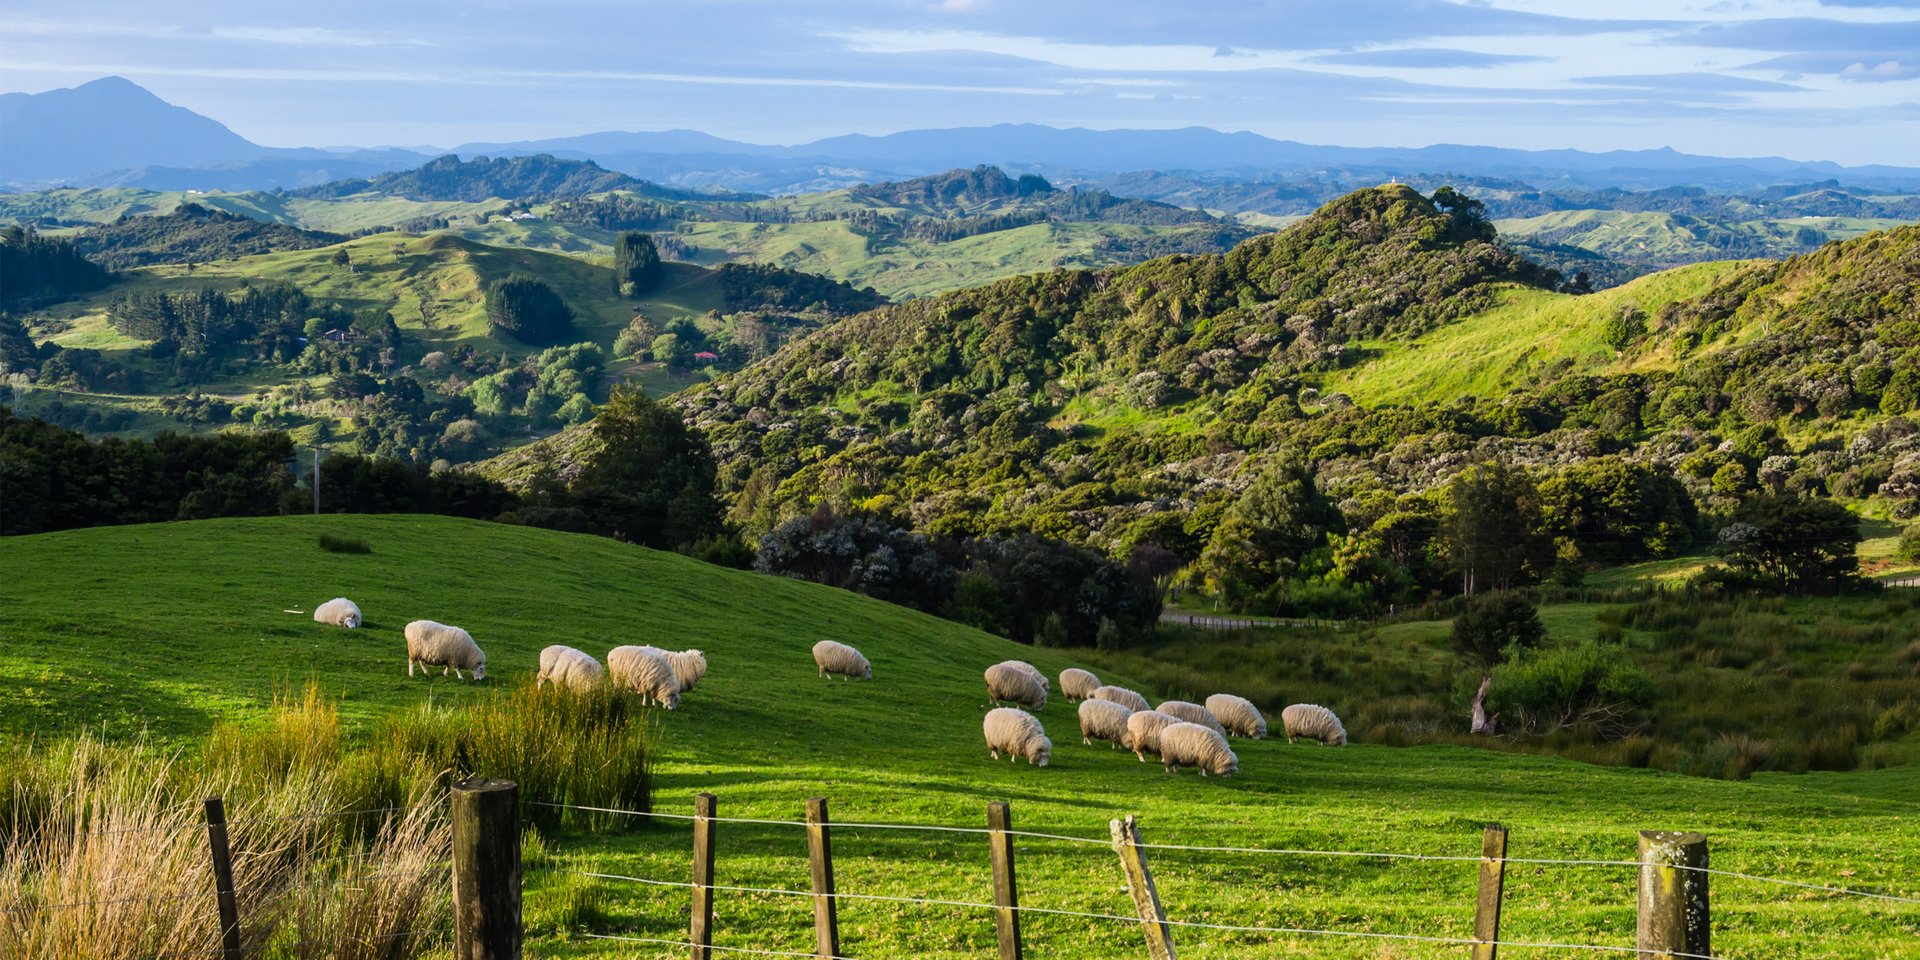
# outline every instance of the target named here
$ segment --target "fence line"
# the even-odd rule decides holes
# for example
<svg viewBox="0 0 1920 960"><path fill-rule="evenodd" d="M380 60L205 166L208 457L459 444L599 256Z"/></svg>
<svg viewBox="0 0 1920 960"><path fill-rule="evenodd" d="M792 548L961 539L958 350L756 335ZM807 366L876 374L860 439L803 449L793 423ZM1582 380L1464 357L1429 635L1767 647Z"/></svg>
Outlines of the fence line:
<svg viewBox="0 0 1920 960"><path fill-rule="evenodd" d="M1470 863L1479 864L1483 857L1464 855L1432 855L1377 851L1347 851L1173 844L1141 842L1140 849L1196 852L1256 854L1292 856ZM1011 836L1110 846L1108 839L1020 830L994 831L984 828L921 824L834 822L834 830L859 829L922 831L981 835L999 832ZM1920 903L1920 898L1903 896L1718 869L1676 864L1674 869L1719 875L1731 878L1902 903ZM1509 864L1637 868L1643 865L1640 861L1624 860L1505 857L1503 861ZM530 805L653 818L692 821L704 818L691 815L527 801ZM806 827L805 821L746 818L710 817L711 822Z"/></svg>
<svg viewBox="0 0 1920 960"><path fill-rule="evenodd" d="M1240 925L1168 919L1161 921L1172 926L1216 931L1324 936L1421 942L1448 945L1472 945L1488 943L1517 948L1578 950L1635 953L1638 947L1507 940L1487 941L1468 938L1386 932L1356 931ZM1141 922L1138 916L1088 912L1025 905L1003 906L989 903L841 892L825 893L768 888L712 885L704 888L720 892L749 893L803 897L825 896L836 899L891 902L984 909L1010 909L1018 912L1124 922L1132 924ZM692 889L703 885L685 882L581 871L572 871L581 876L638 883L643 885ZM1672 957L1702 960L1728 960L1725 954L1713 955L1682 953L1667 954ZM660 940L647 942L692 946L689 942ZM818 956L810 951L796 956ZM713 945L714 950L727 949Z"/></svg>

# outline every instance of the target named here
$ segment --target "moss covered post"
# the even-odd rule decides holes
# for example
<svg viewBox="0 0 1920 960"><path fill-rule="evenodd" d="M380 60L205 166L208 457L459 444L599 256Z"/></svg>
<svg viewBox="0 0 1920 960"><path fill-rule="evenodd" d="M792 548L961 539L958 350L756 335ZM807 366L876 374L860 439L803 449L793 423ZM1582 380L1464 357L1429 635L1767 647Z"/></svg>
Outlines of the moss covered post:
<svg viewBox="0 0 1920 960"><path fill-rule="evenodd" d="M1641 831L1639 845L1641 867L1638 892L1637 948L1639 960L1670 960L1674 958L1711 956L1708 887L1708 848L1705 836L1696 832Z"/></svg>

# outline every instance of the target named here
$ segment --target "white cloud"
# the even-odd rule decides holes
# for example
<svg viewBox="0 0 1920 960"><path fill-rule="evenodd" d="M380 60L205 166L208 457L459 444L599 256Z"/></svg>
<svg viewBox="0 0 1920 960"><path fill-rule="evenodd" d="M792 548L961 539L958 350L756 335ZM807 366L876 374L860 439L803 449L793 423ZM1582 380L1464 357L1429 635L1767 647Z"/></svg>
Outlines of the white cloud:
<svg viewBox="0 0 1920 960"><path fill-rule="evenodd" d="M306 27L221 27L211 31L213 36L224 39L306 46L338 46L361 47L394 46L434 46L431 42L420 39L353 33L328 28Z"/></svg>

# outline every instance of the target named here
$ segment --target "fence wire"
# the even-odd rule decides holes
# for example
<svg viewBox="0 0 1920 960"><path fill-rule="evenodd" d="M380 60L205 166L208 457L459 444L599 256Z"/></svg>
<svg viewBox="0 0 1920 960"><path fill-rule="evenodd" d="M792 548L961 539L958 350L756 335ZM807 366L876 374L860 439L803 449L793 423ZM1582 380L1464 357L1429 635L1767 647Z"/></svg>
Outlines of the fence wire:
<svg viewBox="0 0 1920 960"><path fill-rule="evenodd" d="M1229 932L1383 940L1462 946L1489 944L1520 949L1578 950L1614 953L1639 953L1638 947L1517 940L1482 941L1477 939L1419 934L1229 924L1169 919L1160 921L1168 926ZM990 903L838 892L822 893L779 889L697 884L582 871L579 875L663 887L702 888L718 892L753 893L852 900L895 902L992 910L1009 909L1019 913L1030 913L1139 924L1145 922L1138 916L1099 913L1022 905L1005 907ZM1726 954L1711 955L1671 952L1664 956L1693 960L1730 960ZM695 946L690 941L642 940L666 945ZM792 955L813 956L810 952Z"/></svg>
<svg viewBox="0 0 1920 960"><path fill-rule="evenodd" d="M1471 855L1435 855L1377 851L1347 851L1150 843L1137 843L1139 849L1189 852L1466 863L1479 864L1485 858ZM829 822L831 829L897 830L981 835L1003 833L1009 836L1112 847L1112 839L1019 830L997 831L988 828L925 824L842 822ZM1674 864L1673 868L1743 880L1900 903L1920 903L1920 898L1875 892L1713 868ZM527 801L531 805L630 816L689 821L706 819L712 822L797 827L809 826L805 821L723 817L704 818L694 815ZM1645 865L1636 860L1504 857L1502 863L1530 865L1639 868Z"/></svg>

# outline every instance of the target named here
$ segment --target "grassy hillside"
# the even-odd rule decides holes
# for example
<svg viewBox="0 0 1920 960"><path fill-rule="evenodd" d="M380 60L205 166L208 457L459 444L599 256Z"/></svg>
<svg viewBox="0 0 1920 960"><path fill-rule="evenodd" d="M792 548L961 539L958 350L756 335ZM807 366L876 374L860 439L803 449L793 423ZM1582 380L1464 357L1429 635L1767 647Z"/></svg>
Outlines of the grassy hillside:
<svg viewBox="0 0 1920 960"><path fill-rule="evenodd" d="M627 641L703 647L713 670L665 724L658 808L686 813L696 791L718 793L722 816L797 820L806 796L828 795L838 821L979 824L987 799L1011 799L1019 828L1102 839L1108 817L1137 813L1150 842L1476 855L1481 822L1508 824L1514 857L1631 859L1637 828L1691 828L1710 834L1715 867L1912 895L1920 828L1908 814L1920 781L1915 769L1714 781L1459 748L1324 747L1239 743L1242 776L1224 781L1167 775L1122 753L1075 743L1070 709L1054 701L1041 714L1058 744L1051 768L990 763L979 741L983 665L1021 655L1054 673L1071 660L824 587L733 572L608 541L521 528L421 517L298 517L96 529L0 541L0 678L14 694L4 729L46 735L96 724L118 738L146 729L187 745L216 718L260 716L274 693L315 677L354 723L428 702L464 703L527 677L540 646L562 641L596 652ZM1162 897L1175 920L1466 937L1470 932L1474 864L1151 851ZM568 876L579 870L678 880L686 873L688 830L676 822L633 832L551 836L527 876L534 953L554 957L674 956L675 951L562 936L552 923L559 891L597 890L606 916L585 921L592 932L675 939L684 928L685 892ZM1899 955L1920 932L1912 907L1714 878L1715 943L1729 956L1767 956L1792 936L1798 957L1865 958ZM838 828L834 837L842 892L983 901L988 895L985 847L973 836ZM1503 933L1517 939L1629 946L1633 922L1632 868L1544 866L1509 871ZM841 903L842 938L853 955L958 958L990 953L991 917L970 908L850 901ZM1018 845L1023 904L1117 915L1129 912L1113 858L1106 846L1031 839ZM1459 947L1185 930L1175 932L1184 955L1250 957L1453 957ZM722 824L719 883L805 890L804 843L790 827ZM465 624L490 651L490 680L481 684L405 676L400 626L417 615ZM808 950L805 898L722 894L720 944L765 949ZM1138 927L1128 923L1030 914L1024 930L1036 956L1137 954ZM806 648L826 636L860 646L876 664L872 683L817 680ZM300 611L341 592L359 600L371 620L358 632L319 627ZM319 531L367 539L371 555L331 555L314 545Z"/></svg>
<svg viewBox="0 0 1920 960"><path fill-rule="evenodd" d="M1360 346L1372 359L1326 377L1325 390L1344 393L1360 404L1447 402L1463 396L1495 398L1548 372L1614 374L1655 369L1671 370L1677 361L1670 351L1648 350L1626 359L1605 341L1602 330L1607 320L1629 305L1652 317L1670 304L1699 297L1742 267L1736 262L1713 262L1671 269L1584 297L1520 287L1502 292L1496 307L1409 341L1374 341Z"/></svg>
<svg viewBox="0 0 1920 960"><path fill-rule="evenodd" d="M1531 217L1502 219L1495 222L1503 236L1528 242L1569 245L1631 263L1665 266L1714 259L1790 256L1808 251L1830 240L1846 240L1874 230L1890 229L1911 221L1897 219L1836 216L1808 216L1746 219L1704 218L1676 212L1603 209L1562 210Z"/></svg>

